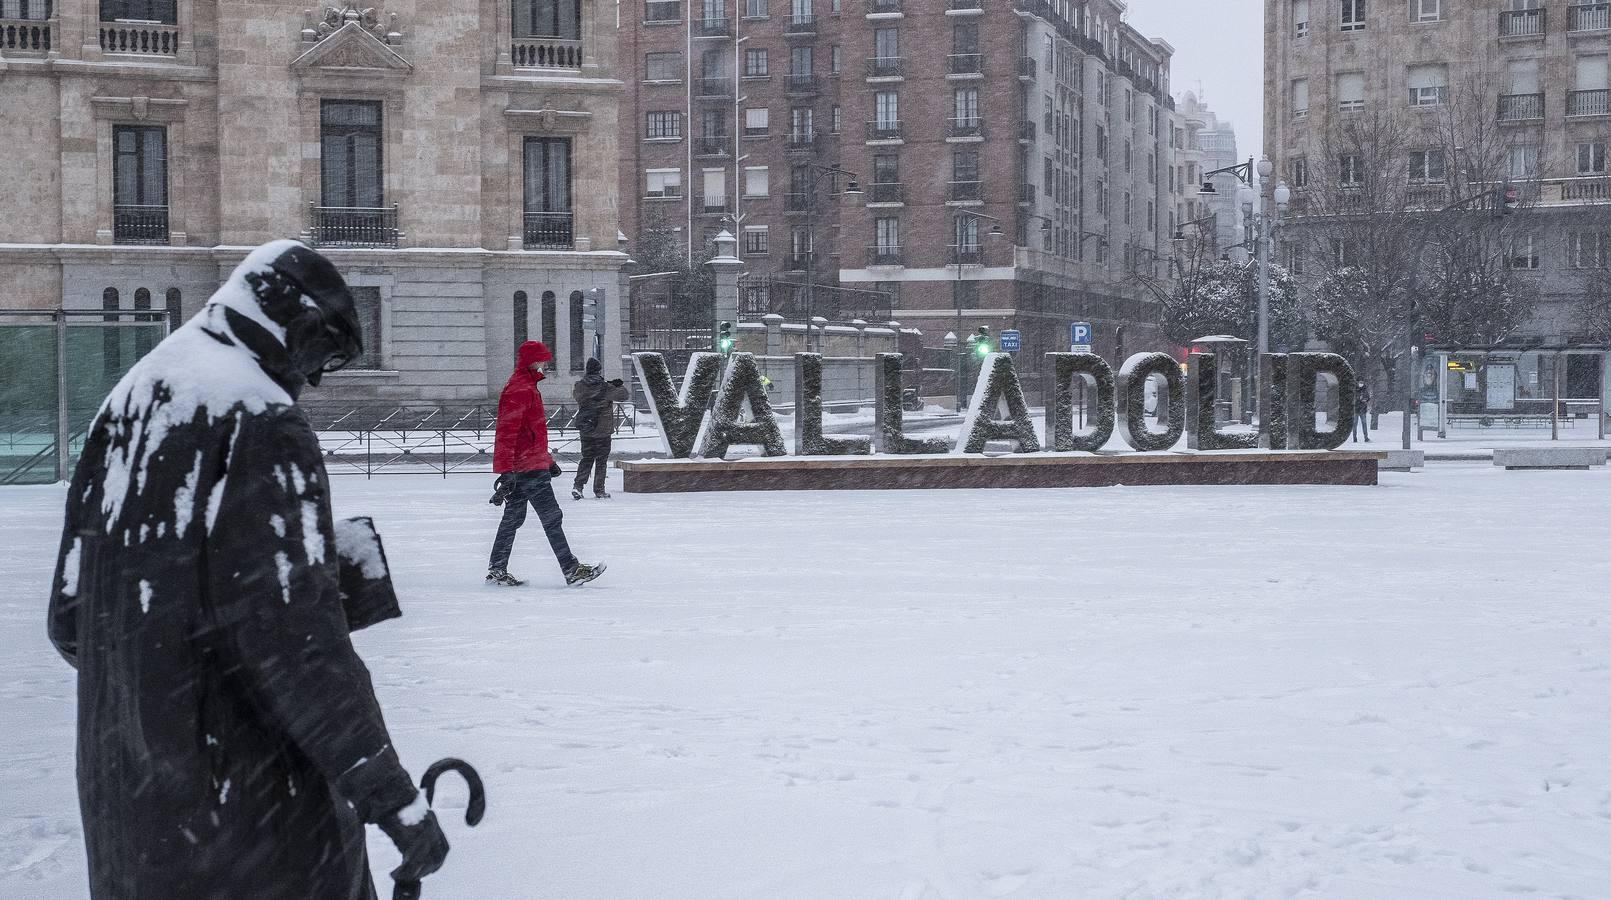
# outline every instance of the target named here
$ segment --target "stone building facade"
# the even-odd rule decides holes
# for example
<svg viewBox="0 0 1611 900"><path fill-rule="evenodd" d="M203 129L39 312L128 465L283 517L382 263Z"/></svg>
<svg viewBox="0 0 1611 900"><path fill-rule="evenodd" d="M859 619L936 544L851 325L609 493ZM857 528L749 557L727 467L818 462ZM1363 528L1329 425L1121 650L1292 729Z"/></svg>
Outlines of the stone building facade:
<svg viewBox="0 0 1611 900"><path fill-rule="evenodd" d="M0 194L0 304L14 308L152 308L178 318L192 314L251 247L274 238L300 237L329 254L355 288L366 329L366 358L309 395L323 400L480 401L496 395L512 364L514 343L529 336L554 343L561 386L594 350L594 331L581 322L585 291L603 289L605 365L619 367L624 306L615 161L619 97L613 6L600 0L394 0L377 8L269 0L0 0L0 92L14 111L13 189Z"/></svg>
<svg viewBox="0 0 1611 900"><path fill-rule="evenodd" d="M1124 3L1027 0L702 0L698 5L655 0L622 8L622 47L637 68L627 87L632 114L622 116L621 189L629 234L648 221L671 222L700 244L724 227L734 232L749 273L740 301L743 315L782 314L797 322L806 314L799 287L810 277L839 291L813 291L813 313L833 320L894 318L920 331L938 366L946 334L960 329L963 339L980 325L1022 331L1022 362L1035 390L1043 352L1068 349L1070 323L1092 322L1097 352L1111 355L1163 347L1153 289L1169 279L1170 238L1184 208L1184 170L1176 161L1185 135L1168 89L1171 48L1123 23ZM860 193L845 192L852 177Z"/></svg>
<svg viewBox="0 0 1611 900"><path fill-rule="evenodd" d="M1178 106L1185 130L1185 147L1183 152L1186 207L1182 220L1193 221L1213 217L1213 223L1203 223L1203 227L1212 229L1212 248L1215 254L1245 241L1243 217L1238 205L1236 176L1227 172L1212 179L1217 191L1204 195L1200 190L1204 173L1246 162L1238 157L1238 146L1233 124L1220 119L1197 92L1188 91L1182 96ZM1237 251L1245 256L1245 247Z"/></svg>
<svg viewBox="0 0 1611 900"><path fill-rule="evenodd" d="M1411 151L1412 175L1430 195L1456 167L1469 167L1466 148L1455 148L1453 160L1434 145L1450 104L1475 93L1483 126L1498 134L1508 158L1495 178L1514 186L1531 225L1507 251L1510 270L1541 299L1524 336L1555 342L1581 336L1582 301L1590 283L1611 264L1611 177L1605 156L1611 143L1611 4L1587 0L1266 0L1265 141L1276 172L1295 189L1295 211L1307 184L1341 177L1342 161L1330 159L1324 139L1349 118L1383 110L1401 110L1408 130L1429 135L1425 151Z"/></svg>

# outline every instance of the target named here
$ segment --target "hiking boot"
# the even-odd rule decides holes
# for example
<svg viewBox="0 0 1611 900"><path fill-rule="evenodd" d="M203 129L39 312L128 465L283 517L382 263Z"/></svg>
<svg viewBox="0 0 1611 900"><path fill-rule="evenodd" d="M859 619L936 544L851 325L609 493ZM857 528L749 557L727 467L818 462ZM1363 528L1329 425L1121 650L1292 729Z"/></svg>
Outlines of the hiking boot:
<svg viewBox="0 0 1611 900"><path fill-rule="evenodd" d="M522 586L525 582L516 578L503 569L489 569L486 576L485 580L487 584L492 585L513 587L514 586Z"/></svg>
<svg viewBox="0 0 1611 900"><path fill-rule="evenodd" d="M595 499L611 499L611 494L606 491L599 491L594 494Z"/></svg>
<svg viewBox="0 0 1611 900"><path fill-rule="evenodd" d="M571 492L571 496L573 500L579 500L583 498L583 494L579 488L573 488Z"/></svg>
<svg viewBox="0 0 1611 900"><path fill-rule="evenodd" d="M607 564L601 563L592 565L579 563L576 567L566 574L566 582L568 586L578 586L594 580L604 573Z"/></svg>

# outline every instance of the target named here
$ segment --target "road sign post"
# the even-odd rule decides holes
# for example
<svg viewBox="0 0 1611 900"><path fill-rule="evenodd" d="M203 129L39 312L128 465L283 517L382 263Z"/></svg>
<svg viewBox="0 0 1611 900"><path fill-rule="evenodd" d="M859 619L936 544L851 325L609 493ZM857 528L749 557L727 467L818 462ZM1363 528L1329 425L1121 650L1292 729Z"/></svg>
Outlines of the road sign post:
<svg viewBox="0 0 1611 900"><path fill-rule="evenodd" d="M1021 349L1021 331L1014 329L1004 329L1000 334L1000 345L999 349L1004 352L1019 352Z"/></svg>
<svg viewBox="0 0 1611 900"><path fill-rule="evenodd" d="M1087 353L1091 352L1093 340L1091 323L1085 322L1073 322L1070 328L1070 338L1071 352L1082 352Z"/></svg>

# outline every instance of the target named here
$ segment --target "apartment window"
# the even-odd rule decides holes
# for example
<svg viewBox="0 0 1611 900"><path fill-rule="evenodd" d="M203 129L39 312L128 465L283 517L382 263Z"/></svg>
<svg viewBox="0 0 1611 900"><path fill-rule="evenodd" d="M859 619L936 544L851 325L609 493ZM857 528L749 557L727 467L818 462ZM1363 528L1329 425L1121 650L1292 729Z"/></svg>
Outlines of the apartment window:
<svg viewBox="0 0 1611 900"><path fill-rule="evenodd" d="M1054 101L1052 95L1046 94L1043 100L1043 128L1049 134L1054 132Z"/></svg>
<svg viewBox="0 0 1611 900"><path fill-rule="evenodd" d="M744 5L744 17L749 18L766 18L768 15L768 0L745 0Z"/></svg>
<svg viewBox="0 0 1611 900"><path fill-rule="evenodd" d="M879 128L884 129L897 127L899 123L898 100L896 92L890 91L880 91L875 93L875 120Z"/></svg>
<svg viewBox="0 0 1611 900"><path fill-rule="evenodd" d="M702 184L703 206L706 211L725 211L727 206L726 188L727 186L725 169L715 168L702 170Z"/></svg>
<svg viewBox="0 0 1611 900"><path fill-rule="evenodd" d="M1122 220L1123 224L1127 225L1131 224L1133 200L1131 192L1125 191L1123 194L1123 201Z"/></svg>
<svg viewBox="0 0 1611 900"><path fill-rule="evenodd" d="M744 127L746 136L756 136L768 134L769 128L769 110L765 107L758 108L746 108L744 112L745 118Z"/></svg>
<svg viewBox="0 0 1611 900"><path fill-rule="evenodd" d="M523 144L524 179L525 247L529 249L571 249L573 245L573 229L571 175L571 140L566 138L526 137Z"/></svg>
<svg viewBox="0 0 1611 900"><path fill-rule="evenodd" d="M100 21L110 22L119 21L157 22L172 25L177 23L176 14L177 0L100 0ZM35 0L31 5L24 0L23 7L35 5L46 10L47 14L42 18L48 18L50 4L42 0Z"/></svg>
<svg viewBox="0 0 1611 900"><path fill-rule="evenodd" d="M1345 187L1358 186L1363 183L1363 163L1361 155L1354 153L1340 154L1339 161L1339 184Z"/></svg>
<svg viewBox="0 0 1611 900"><path fill-rule="evenodd" d="M557 315L557 299L554 291L545 291L540 298L540 317L541 341L552 350L558 346Z"/></svg>
<svg viewBox="0 0 1611 900"><path fill-rule="evenodd" d="M1049 157L1044 158L1043 179L1044 195L1049 198L1054 197L1055 189L1055 176L1053 159Z"/></svg>
<svg viewBox="0 0 1611 900"><path fill-rule="evenodd" d="M1134 94L1132 89L1125 88L1124 117L1126 122L1133 121L1134 103Z"/></svg>
<svg viewBox="0 0 1611 900"><path fill-rule="evenodd" d="M1289 175L1294 189L1301 189L1307 187L1309 179L1309 169L1307 159L1299 157L1291 160L1289 164Z"/></svg>
<svg viewBox="0 0 1611 900"><path fill-rule="evenodd" d="M1291 110L1293 118L1300 119L1308 116L1309 106L1309 100L1308 81L1305 77L1291 81Z"/></svg>
<svg viewBox="0 0 1611 900"><path fill-rule="evenodd" d="M1108 143L1105 128L1101 125L1097 125L1095 135L1095 147L1097 156L1099 160L1107 161L1108 156Z"/></svg>
<svg viewBox="0 0 1611 900"><path fill-rule="evenodd" d="M874 28L874 54L876 58L883 60L891 60L898 59L900 55L898 29L891 27Z"/></svg>
<svg viewBox="0 0 1611 900"><path fill-rule="evenodd" d="M1539 60L1534 58L1513 60L1509 61L1507 67L1507 93L1513 96L1538 94L1540 90L1539 67Z"/></svg>
<svg viewBox="0 0 1611 900"><path fill-rule="evenodd" d="M954 219L954 247L962 253L977 253L979 249L979 219L971 215L956 215Z"/></svg>
<svg viewBox="0 0 1611 900"><path fill-rule="evenodd" d="M977 88L969 88L955 89L953 108L955 123L959 128L977 128L979 124L979 93Z"/></svg>
<svg viewBox="0 0 1611 900"><path fill-rule="evenodd" d="M703 138L722 138L728 136L727 128L726 111L721 109L701 109L700 118L701 122L699 135Z"/></svg>
<svg viewBox="0 0 1611 900"><path fill-rule="evenodd" d="M1156 206L1155 201L1149 199L1147 202L1147 230L1154 233L1156 229Z"/></svg>
<svg viewBox="0 0 1611 900"><path fill-rule="evenodd" d="M360 327L360 332L365 338L363 351L358 357L349 362L345 368L373 370L381 368L382 324L381 312L382 302L380 287L372 286L348 286Z"/></svg>
<svg viewBox="0 0 1611 900"><path fill-rule="evenodd" d="M812 232L804 226L796 226L791 229L791 254L798 259L803 260L806 255L812 252L813 248Z"/></svg>
<svg viewBox="0 0 1611 900"><path fill-rule="evenodd" d="M681 197L682 191L681 171L677 169L647 169L646 174L646 197L653 198L666 198Z"/></svg>
<svg viewBox="0 0 1611 900"><path fill-rule="evenodd" d="M381 103L373 101L324 100L321 104L321 171L322 205L328 207L376 209L383 205L383 144Z"/></svg>
<svg viewBox="0 0 1611 900"><path fill-rule="evenodd" d="M1148 161L1147 166L1149 183L1153 184L1157 184L1157 168L1156 153L1153 151L1148 151Z"/></svg>
<svg viewBox="0 0 1611 900"><path fill-rule="evenodd" d="M646 137L650 140L675 140L681 138L681 113L677 111L652 111L647 113L647 120Z"/></svg>
<svg viewBox="0 0 1611 900"><path fill-rule="evenodd" d="M169 239L168 216L166 142L165 128L160 126L113 126L114 160L113 234L115 243L166 244Z"/></svg>
<svg viewBox="0 0 1611 900"><path fill-rule="evenodd" d="M683 58L681 52L653 52L645 54L645 81L680 81L683 76Z"/></svg>
<svg viewBox="0 0 1611 900"><path fill-rule="evenodd" d="M1292 0L1292 20L1294 24L1294 34L1296 38L1302 38L1307 36L1309 29L1310 0Z"/></svg>
<svg viewBox="0 0 1611 900"><path fill-rule="evenodd" d="M555 37L572 40L580 40L581 0L513 0L512 29L515 37Z"/></svg>
<svg viewBox="0 0 1611 900"><path fill-rule="evenodd" d="M831 112L830 131L834 134L839 134L842 129L842 107L836 104L831 107Z"/></svg>
<svg viewBox="0 0 1611 900"><path fill-rule="evenodd" d="M900 224L899 219L892 217L880 217L875 220L875 239L877 251L882 254L898 252L900 245Z"/></svg>
<svg viewBox="0 0 1611 900"><path fill-rule="evenodd" d="M900 183L899 170L899 157L894 154L878 154L873 157L873 184L896 184Z"/></svg>
<svg viewBox="0 0 1611 900"><path fill-rule="evenodd" d="M842 70L842 50L840 45L836 44L830 46L830 74L839 74Z"/></svg>
<svg viewBox="0 0 1611 900"><path fill-rule="evenodd" d="M1448 87L1447 66L1439 64L1411 66L1408 71L1409 101L1410 105L1415 107L1440 106L1446 102Z"/></svg>
<svg viewBox="0 0 1611 900"><path fill-rule="evenodd" d="M1108 188L1105 180L1100 178L1096 180L1095 193L1095 199L1098 212L1105 215L1108 211Z"/></svg>
<svg viewBox="0 0 1611 900"><path fill-rule="evenodd" d="M1611 233L1603 232L1575 232L1569 232L1567 246L1569 267L1576 269L1604 269L1611 263Z"/></svg>
<svg viewBox="0 0 1611 900"><path fill-rule="evenodd" d="M1581 142L1577 144L1577 173L1581 175L1602 174L1606 173L1606 146L1605 142Z"/></svg>
<svg viewBox="0 0 1611 900"><path fill-rule="evenodd" d="M1442 0L1409 0L1409 14L1411 23L1426 23L1440 21Z"/></svg>
<svg viewBox="0 0 1611 900"><path fill-rule="evenodd" d="M743 196L748 197L765 197L769 195L769 168L765 166L746 167L744 171L744 187Z"/></svg>
<svg viewBox="0 0 1611 900"><path fill-rule="evenodd" d="M1338 109L1345 111L1363 109L1365 104L1364 96L1365 90L1365 75L1361 72L1342 73L1337 76L1337 87Z"/></svg>
<svg viewBox="0 0 1611 900"><path fill-rule="evenodd" d="M1518 270L1537 270L1540 266L1540 262L1537 245L1533 234L1515 236L1511 240L1505 260L1507 268Z"/></svg>
<svg viewBox="0 0 1611 900"><path fill-rule="evenodd" d="M743 232L744 242L743 251L746 256L752 256L767 255L769 247L769 231L767 226L745 226Z"/></svg>
<svg viewBox="0 0 1611 900"><path fill-rule="evenodd" d="M743 73L745 77L764 77L769 75L768 54L767 49L746 49L744 55L744 68Z"/></svg>
<svg viewBox="0 0 1611 900"><path fill-rule="evenodd" d="M1366 26L1366 0L1340 0L1341 14L1340 31L1356 31L1363 30Z"/></svg>
<svg viewBox="0 0 1611 900"><path fill-rule="evenodd" d="M1446 176L1444 151L1440 148L1421 151L1412 151L1409 155L1409 180L1415 183L1442 183Z"/></svg>
<svg viewBox="0 0 1611 900"><path fill-rule="evenodd" d="M1056 40L1054 35L1048 32L1043 35L1044 41L1044 59L1045 67L1049 73L1055 73L1056 65Z"/></svg>
<svg viewBox="0 0 1611 900"><path fill-rule="evenodd" d="M1539 174L1539 147L1535 145L1516 145L1509 148L1508 156L1509 160L1508 173L1511 178L1536 178Z"/></svg>
<svg viewBox="0 0 1611 900"><path fill-rule="evenodd" d="M813 21L812 8L812 0L791 0L791 21L796 24L808 24Z"/></svg>
<svg viewBox="0 0 1611 900"><path fill-rule="evenodd" d="M813 121L813 109L809 107L793 107L791 111L791 136L798 138L807 138L813 136L814 132Z"/></svg>
<svg viewBox="0 0 1611 900"><path fill-rule="evenodd" d="M813 57L812 48L808 46L797 46L790 49L790 74L797 76L807 76L813 73Z"/></svg>
<svg viewBox="0 0 1611 900"><path fill-rule="evenodd" d="M966 148L959 148L953 151L953 166L952 181L956 184L968 184L977 185L980 179L979 174L979 151L970 146Z"/></svg>

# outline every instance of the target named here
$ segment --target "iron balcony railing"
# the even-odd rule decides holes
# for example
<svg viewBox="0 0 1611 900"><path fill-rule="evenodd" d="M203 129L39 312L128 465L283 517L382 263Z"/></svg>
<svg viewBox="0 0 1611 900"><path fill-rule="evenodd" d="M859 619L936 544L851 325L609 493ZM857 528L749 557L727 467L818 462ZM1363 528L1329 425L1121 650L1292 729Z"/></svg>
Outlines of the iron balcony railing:
<svg viewBox="0 0 1611 900"><path fill-rule="evenodd" d="M55 33L58 23L52 20L20 19L7 17L0 19L0 51L23 53L46 53L54 49Z"/></svg>
<svg viewBox="0 0 1611 900"><path fill-rule="evenodd" d="M954 181L949 183L949 199L953 201L975 201L981 199L981 182L976 181Z"/></svg>
<svg viewBox="0 0 1611 900"><path fill-rule="evenodd" d="M732 152L732 138L728 135L713 135L696 138L695 155L703 157L726 156Z"/></svg>
<svg viewBox="0 0 1611 900"><path fill-rule="evenodd" d="M786 258L786 264L789 271L805 271L808 267L810 254L806 253L791 253Z"/></svg>
<svg viewBox="0 0 1611 900"><path fill-rule="evenodd" d="M816 18L813 14L801 13L792 14L784 29L786 35L807 35L814 34L817 30Z"/></svg>
<svg viewBox="0 0 1611 900"><path fill-rule="evenodd" d="M878 266L898 266L903 265L903 259L901 249L898 245L875 245L869 248L869 265Z"/></svg>
<svg viewBox="0 0 1611 900"><path fill-rule="evenodd" d="M1500 12L1499 33L1501 37L1523 37L1540 36L1544 35L1546 10L1542 9L1504 11Z"/></svg>
<svg viewBox="0 0 1611 900"><path fill-rule="evenodd" d="M731 100L734 95L734 86L732 80L726 77L703 77L696 80L696 97L703 99L718 99Z"/></svg>
<svg viewBox="0 0 1611 900"><path fill-rule="evenodd" d="M982 53L959 53L948 55L949 74L956 75L963 75L982 74Z"/></svg>
<svg viewBox="0 0 1611 900"><path fill-rule="evenodd" d="M1569 31L1574 32L1590 31L1611 29L1611 2L1597 2L1593 3L1579 3L1569 7Z"/></svg>
<svg viewBox="0 0 1611 900"><path fill-rule="evenodd" d="M724 18L705 18L695 24L695 32L697 36L706 37L728 37L731 33L731 22Z"/></svg>
<svg viewBox="0 0 1611 900"><path fill-rule="evenodd" d="M904 184L897 182L876 182L869 185L869 202L878 203L904 203Z"/></svg>
<svg viewBox="0 0 1611 900"><path fill-rule="evenodd" d="M866 9L869 14L892 13L897 13L902 11L902 0L866 0Z"/></svg>
<svg viewBox="0 0 1611 900"><path fill-rule="evenodd" d="M1018 73L1021 78L1032 79L1036 76L1038 64L1036 58L1029 56L1024 56L1019 58L1018 67Z"/></svg>
<svg viewBox="0 0 1611 900"><path fill-rule="evenodd" d="M818 141L818 135L812 131L791 131L786 137L786 149L793 151L810 151L815 149Z"/></svg>
<svg viewBox="0 0 1611 900"><path fill-rule="evenodd" d="M818 82L815 74L805 73L789 73L787 87L788 92L792 94L815 93L818 89Z"/></svg>
<svg viewBox="0 0 1611 900"><path fill-rule="evenodd" d="M953 118L949 120L951 137L982 137L984 133L984 126L981 118L975 116Z"/></svg>
<svg viewBox="0 0 1611 900"><path fill-rule="evenodd" d="M1036 139L1037 133L1037 123L1031 120L1027 120L1019 123L1018 136L1020 141L1032 142Z"/></svg>
<svg viewBox="0 0 1611 900"><path fill-rule="evenodd" d="M1545 97L1542 93L1503 95L1499 96L1499 117L1501 121L1518 121L1540 119L1544 117Z"/></svg>
<svg viewBox="0 0 1611 900"><path fill-rule="evenodd" d="M902 138L902 123L898 120L882 120L868 123L866 131L868 140L898 140Z"/></svg>
<svg viewBox="0 0 1611 900"><path fill-rule="evenodd" d="M710 214L728 213L732 212L732 205L731 200L725 197L710 197L709 196L701 198L701 213Z"/></svg>
<svg viewBox="0 0 1611 900"><path fill-rule="evenodd" d="M315 245L330 247L377 247L394 248L398 246L400 237L396 205L381 208L312 206L311 236Z"/></svg>
<svg viewBox="0 0 1611 900"><path fill-rule="evenodd" d="M965 244L961 246L951 245L952 264L971 265L978 265L983 263L983 255L981 247L976 244Z"/></svg>
<svg viewBox="0 0 1611 900"><path fill-rule="evenodd" d="M580 68L582 63L582 41L551 37L516 37L511 44L511 61L515 68Z"/></svg>
<svg viewBox="0 0 1611 900"><path fill-rule="evenodd" d="M788 192L784 196L786 212L802 212L809 211L812 207L812 195L807 192Z"/></svg>
<svg viewBox="0 0 1611 900"><path fill-rule="evenodd" d="M672 23L681 21L680 0L646 0L645 7L644 21L648 23Z"/></svg>
<svg viewBox="0 0 1611 900"><path fill-rule="evenodd" d="M1611 114L1611 90L1605 89L1571 91L1567 95L1567 116L1597 116Z"/></svg>
<svg viewBox="0 0 1611 900"><path fill-rule="evenodd" d="M169 208L165 205L115 205L113 217L113 243L139 245L165 245L169 243Z"/></svg>
<svg viewBox="0 0 1611 900"><path fill-rule="evenodd" d="M875 57L868 60L867 67L867 77L898 77L903 75L903 58L898 56L890 57Z"/></svg>
<svg viewBox="0 0 1611 900"><path fill-rule="evenodd" d="M524 214L523 237L523 247L527 250L574 250L574 212L566 212L529 212Z"/></svg>
<svg viewBox="0 0 1611 900"><path fill-rule="evenodd" d="M949 10L960 11L982 10L982 0L949 0L948 6Z"/></svg>

